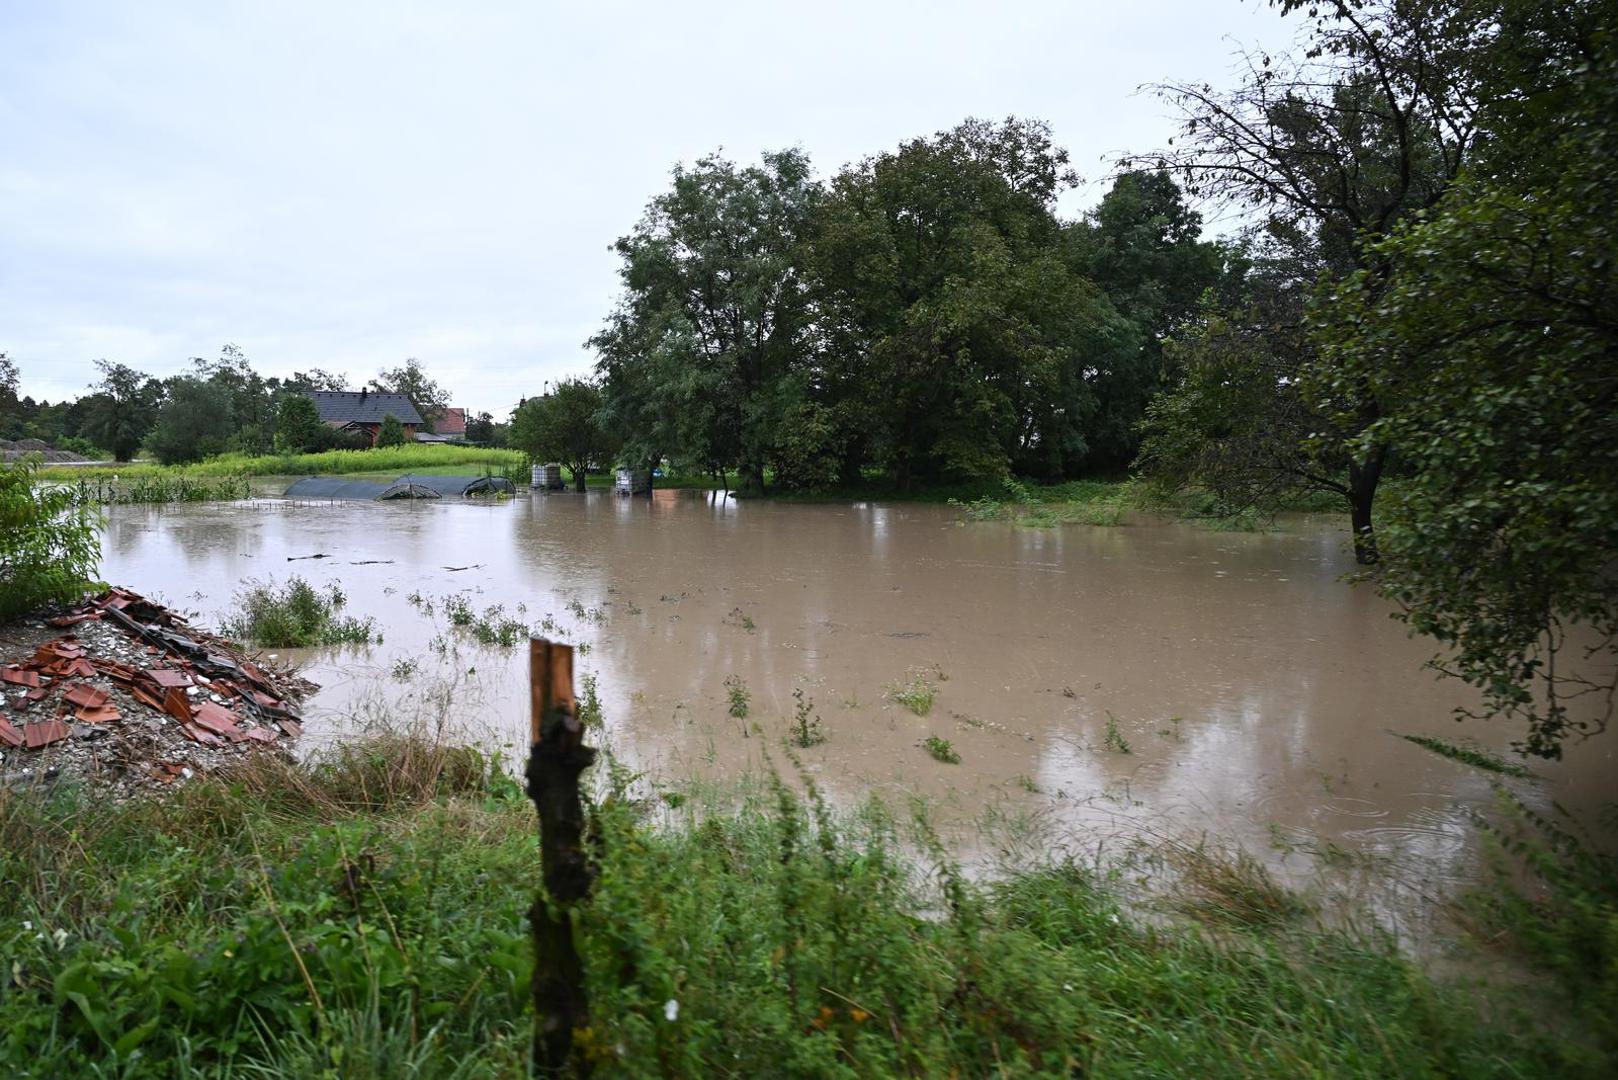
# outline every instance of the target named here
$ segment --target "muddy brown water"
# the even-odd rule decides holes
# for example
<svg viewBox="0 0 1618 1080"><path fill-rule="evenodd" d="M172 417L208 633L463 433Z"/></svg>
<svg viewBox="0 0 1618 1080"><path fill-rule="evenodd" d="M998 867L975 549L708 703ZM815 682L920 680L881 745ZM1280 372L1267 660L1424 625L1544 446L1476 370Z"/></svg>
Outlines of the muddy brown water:
<svg viewBox="0 0 1618 1080"><path fill-rule="evenodd" d="M1274 533L1225 533L1174 521L1041 529L962 521L948 506L743 503L707 494L660 492L650 502L601 494L529 495L490 504L254 502L112 509L104 537L104 575L216 622L246 578L340 583L352 612L373 615L385 635L382 646L317 650L299 658L323 689L308 705L311 741L342 736L368 708L439 721L453 734L516 753L526 737L525 651L481 647L449 624L442 598L457 594L589 647L579 666L597 677L612 749L664 790L780 766L800 688L828 738L799 754L809 772L845 806L873 792L895 803L919 795L968 849L1123 847L1166 834L1240 844L1292 879L1394 882L1406 896L1433 897L1478 875L1483 844L1469 813L1490 806L1496 777L1401 740L1399 732L1468 739L1504 753L1515 731L1451 718L1469 692L1423 667L1431 647L1409 637L1380 598L1341 579L1353 567L1338 520L1298 518ZM1571 746L1566 763L1531 762L1534 778L1505 782L1533 806L1564 805L1611 842L1614 737ZM937 686L932 710L921 717L891 699L890 687L915 677ZM742 679L752 702L745 721L728 716L727 677ZM939 763L922 746L928 735L950 740L960 764Z"/></svg>

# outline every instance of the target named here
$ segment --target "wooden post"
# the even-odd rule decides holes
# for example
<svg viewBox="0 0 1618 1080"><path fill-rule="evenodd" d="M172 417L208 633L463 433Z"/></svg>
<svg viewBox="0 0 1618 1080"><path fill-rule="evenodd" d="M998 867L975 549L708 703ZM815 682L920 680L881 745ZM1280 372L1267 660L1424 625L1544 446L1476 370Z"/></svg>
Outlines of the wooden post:
<svg viewBox="0 0 1618 1080"><path fill-rule="evenodd" d="M573 936L572 907L589 894L594 872L583 847L584 812L579 786L580 774L593 763L597 751L583 745L573 689L573 647L535 638L530 640L531 754L527 770L528 791L539 816L544 887L530 911L536 963L532 986L536 1017L533 1063L535 1075L588 1071L588 1064L577 1059L573 1049L573 1032L589 1023L581 960Z"/></svg>

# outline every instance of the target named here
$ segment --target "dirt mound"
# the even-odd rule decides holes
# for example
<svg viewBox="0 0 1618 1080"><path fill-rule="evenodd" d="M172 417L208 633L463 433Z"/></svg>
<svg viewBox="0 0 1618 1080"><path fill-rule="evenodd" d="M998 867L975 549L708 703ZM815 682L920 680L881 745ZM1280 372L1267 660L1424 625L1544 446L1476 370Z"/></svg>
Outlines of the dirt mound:
<svg viewBox="0 0 1618 1080"><path fill-rule="evenodd" d="M0 439L0 461L12 461L28 454L40 454L46 463L86 463L89 459L72 452L56 449L46 442L36 439L8 440Z"/></svg>

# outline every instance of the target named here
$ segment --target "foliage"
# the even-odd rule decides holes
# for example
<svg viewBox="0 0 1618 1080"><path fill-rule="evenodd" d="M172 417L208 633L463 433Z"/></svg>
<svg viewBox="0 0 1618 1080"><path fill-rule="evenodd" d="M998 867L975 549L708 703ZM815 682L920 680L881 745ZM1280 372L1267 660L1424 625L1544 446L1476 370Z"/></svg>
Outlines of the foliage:
<svg viewBox="0 0 1618 1080"><path fill-rule="evenodd" d="M931 757L942 763L953 764L959 764L961 760L959 754L954 748L950 740L937 736L929 735L923 741L923 747Z"/></svg>
<svg viewBox="0 0 1618 1080"><path fill-rule="evenodd" d="M25 435L22 425L23 419L19 398L20 373L16 364L6 353L0 351L0 438L16 439Z"/></svg>
<svg viewBox="0 0 1618 1080"><path fill-rule="evenodd" d="M795 710L794 719L792 723L790 741L799 748L808 748L825 742L827 737L824 731L821 719L813 709L813 702L807 699L802 687L794 688Z"/></svg>
<svg viewBox="0 0 1618 1080"><path fill-rule="evenodd" d="M1478 746L1458 744L1447 740L1432 737L1408 734L1401 734L1401 738L1445 757L1488 771L1516 777L1529 775L1528 769L1520 763L1508 761Z"/></svg>
<svg viewBox="0 0 1618 1080"><path fill-rule="evenodd" d="M715 154L674 170L672 190L653 199L633 233L617 241L624 291L617 309L591 343L599 353L609 428L622 438L631 462L654 464L664 456L711 471L739 467L744 492L761 492L774 427L807 334L807 295L796 257L815 193L806 156L795 150L766 154L758 166L742 168Z"/></svg>
<svg viewBox="0 0 1618 1080"><path fill-rule="evenodd" d="M379 426L375 442L375 447L383 449L405 445L406 435L403 425L397 417L390 413L384 416Z"/></svg>
<svg viewBox="0 0 1618 1080"><path fill-rule="evenodd" d="M596 812L600 874L578 922L593 1019L584 1043L599 1075L747 1075L1428 1076L1600 1075L1612 1057L1543 1026L1544 987L1500 1003L1434 984L1383 941L1273 921L1246 922L1221 937L1130 918L1095 869L1060 860L980 884L964 880L924 830L916 845L879 805L834 817L811 786L807 806L781 785L718 810L687 803L661 828L637 819L634 800L608 799ZM531 807L499 766L470 751L389 735L322 751L304 763L260 753L230 775L197 778L163 800L111 801L71 790L0 791L0 943L0 1054L19 1076L409 1075L512 1076L527 1070L531 957L525 913L534 895L538 849Z"/></svg>
<svg viewBox="0 0 1618 1080"><path fill-rule="evenodd" d="M273 581L249 584L238 594L234 613L223 622L224 632L263 647L309 647L347 643L365 644L381 640L373 619L339 615L346 599L335 582L320 591L301 577L292 576L279 586Z"/></svg>
<svg viewBox="0 0 1618 1080"><path fill-rule="evenodd" d="M162 464L170 465L194 462L224 452L233 432L230 396L216 384L195 377L181 376L167 381L164 402L157 412L155 424L147 439L148 446Z"/></svg>
<svg viewBox="0 0 1618 1080"><path fill-rule="evenodd" d="M141 472L126 478L78 475L74 483L62 483L60 487L72 493L74 504L78 506L243 500L253 497L252 485L246 477L193 477L181 472L170 474L156 474Z"/></svg>
<svg viewBox="0 0 1618 1080"><path fill-rule="evenodd" d="M321 450L328 428L320 421L318 410L313 400L301 393L290 393L282 397L276 416L275 450L281 454L302 454Z"/></svg>
<svg viewBox="0 0 1618 1080"><path fill-rule="evenodd" d="M526 454L530 462L558 461L569 468L577 491L584 492L588 474L592 469L600 471L610 466L617 451L617 442L602 424L603 396L599 387L589 380L572 379L559 382L546 394L525 400L514 413L509 436L510 445Z"/></svg>
<svg viewBox="0 0 1618 1080"><path fill-rule="evenodd" d="M889 685L887 695L890 699L902 705L918 716L923 716L930 712L938 691L937 685L933 682L927 669L913 668L906 675L904 679Z"/></svg>
<svg viewBox="0 0 1618 1080"><path fill-rule="evenodd" d="M102 374L96 393L84 400L85 415L81 432L98 445L106 447L118 462L130 461L150 430L163 394L161 383L125 365L99 360L95 363Z"/></svg>
<svg viewBox="0 0 1618 1080"><path fill-rule="evenodd" d="M425 421L425 430L431 432L436 421L450 404L449 393L428 375L419 360L411 358L396 368L382 370L370 383L370 388L377 391L404 395L411 403Z"/></svg>
<svg viewBox="0 0 1618 1080"><path fill-rule="evenodd" d="M1241 85L1225 93L1199 83L1162 84L1154 88L1183 117L1179 144L1125 162L1151 162L1181 177L1193 195L1230 201L1264 214L1263 230L1296 269L1283 296L1300 297L1313 275L1334 279L1358 270L1377 273L1383 263L1373 244L1409 216L1436 205L1471 157L1478 137L1473 50L1489 30L1488 5L1396 0L1278 0L1283 13L1304 13L1304 46L1299 56L1247 55ZM1342 378L1331 357L1317 353L1294 317L1248 319L1239 307L1236 331L1200 341L1212 347L1213 373L1192 344L1194 363L1184 385L1153 419L1177 432L1178 454L1167 454L1161 441L1142 465L1170 478L1189 437L1204 431L1219 451L1197 460L1203 484L1227 464L1239 472L1231 487L1263 492L1254 478L1331 484L1347 495L1358 560L1369 565L1378 559L1371 514L1390 447L1366 432L1389 403L1357 380ZM1247 410L1233 420L1246 429L1230 432L1214 405L1219 368L1236 370Z"/></svg>
<svg viewBox="0 0 1618 1080"><path fill-rule="evenodd" d="M38 459L28 455L11 463L0 462L0 624L46 604L73 600L95 576L101 552L95 513L75 501L71 489L38 485L35 481Z"/></svg>
<svg viewBox="0 0 1618 1080"><path fill-rule="evenodd" d="M410 443L385 449L336 449L307 454L254 456L226 454L182 468L170 468L146 464L74 468L73 477L127 480L141 478L335 475L361 473L396 474L412 471L429 471L475 465L498 467L523 465L524 457L516 451L443 444Z"/></svg>
<svg viewBox="0 0 1618 1080"><path fill-rule="evenodd" d="M1497 784L1497 815L1474 818L1493 843L1487 887L1468 891L1460 903L1474 936L1497 946L1505 945L1531 966L1551 972L1569 991L1570 1010L1590 1020L1598 1048L1584 1049L1589 1058L1581 1064L1593 1075L1601 1071L1602 1053L1618 1054L1618 1033L1610 1022L1618 1007L1618 857L1599 846L1558 807L1553 817L1540 814Z"/></svg>
<svg viewBox="0 0 1618 1080"><path fill-rule="evenodd" d="M751 704L751 697L750 692L744 681L739 676L729 675L724 682L728 699L728 714L732 717L738 719L744 719L748 716Z"/></svg>
<svg viewBox="0 0 1618 1080"><path fill-rule="evenodd" d="M1618 678L1618 580L1611 571L1618 548L1618 324L1611 301L1618 287L1618 232L1604 199L1618 156L1611 118L1618 109L1618 40L1611 3L1552 4L1523 0L1506 6L1506 26L1479 59L1489 140L1477 165L1436 208L1410 219L1373 247L1379 269L1360 271L1326 294L1317 316L1317 333L1339 382L1367 387L1384 406L1378 419L1360 434L1360 445L1395 445L1410 477L1390 506L1382 589L1399 603L1406 623L1445 647L1434 663L1482 690L1485 713L1524 724L1526 752L1557 758L1567 737L1605 729Z"/></svg>

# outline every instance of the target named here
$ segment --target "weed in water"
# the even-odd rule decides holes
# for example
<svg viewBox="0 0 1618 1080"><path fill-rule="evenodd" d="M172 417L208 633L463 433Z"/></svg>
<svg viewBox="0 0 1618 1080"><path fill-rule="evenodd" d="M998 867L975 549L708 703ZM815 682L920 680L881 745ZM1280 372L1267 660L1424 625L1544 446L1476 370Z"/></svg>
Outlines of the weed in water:
<svg viewBox="0 0 1618 1080"><path fill-rule="evenodd" d="M251 583L237 596L234 613L224 621L223 628L227 634L267 647L308 647L346 643L365 644L382 639L371 618L344 617L338 614L346 599L338 586L330 585L323 593L301 577L294 576L278 587L275 582Z"/></svg>
<svg viewBox="0 0 1618 1080"><path fill-rule="evenodd" d="M468 627L474 622L476 615L468 596L461 594L455 594L442 598L441 605L452 625L459 627Z"/></svg>
<svg viewBox="0 0 1618 1080"><path fill-rule="evenodd" d="M1455 743L1434 737L1406 734L1401 734L1401 738L1443 756L1484 770L1515 777L1530 776L1527 766L1506 760L1480 747Z"/></svg>
<svg viewBox="0 0 1618 1080"><path fill-rule="evenodd" d="M739 628L748 633L753 633L756 628L756 622L738 607L732 609L725 619L725 623Z"/></svg>
<svg viewBox="0 0 1618 1080"><path fill-rule="evenodd" d="M926 716L930 711L938 692L936 684L929 678L929 669L912 668L903 680L889 685L887 695L890 699L904 706L917 716Z"/></svg>
<svg viewBox="0 0 1618 1080"><path fill-rule="evenodd" d="M1120 731L1116 717L1108 710L1103 743L1107 750L1123 754L1128 754L1132 753L1130 744Z"/></svg>
<svg viewBox="0 0 1618 1080"><path fill-rule="evenodd" d="M820 718L813 710L813 702L807 699L802 688L794 688L793 695L796 701L794 719L791 732L791 742L796 746L807 748L827 741Z"/></svg>
<svg viewBox="0 0 1618 1080"><path fill-rule="evenodd" d="M960 764L961 758L949 740L936 736L928 736L923 743L924 749L937 761L950 764Z"/></svg>
<svg viewBox="0 0 1618 1080"><path fill-rule="evenodd" d="M419 663L415 658L407 657L402 657L395 660L391 668L391 673L394 679L401 681L407 681L416 673L419 667Z"/></svg>
<svg viewBox="0 0 1618 1080"><path fill-rule="evenodd" d="M1240 928L1253 929L1289 921L1314 912L1314 906L1302 897L1276 883L1265 867L1244 851L1231 851L1202 844L1194 846L1170 842L1163 849L1169 862L1180 871L1182 886L1176 904L1182 911L1207 921Z"/></svg>
<svg viewBox="0 0 1618 1080"><path fill-rule="evenodd" d="M1038 794L1040 790L1033 778L1026 774L1021 774L1015 778L1015 783L1024 791L1030 794Z"/></svg>
<svg viewBox="0 0 1618 1080"><path fill-rule="evenodd" d="M750 692L745 683L739 676L731 675L726 678L724 683L729 699L728 711L730 716L739 719L745 719L749 713L751 699Z"/></svg>
<svg viewBox="0 0 1618 1080"><path fill-rule="evenodd" d="M494 647L510 649L529 637L528 628L523 621L506 617L502 605L493 605L471 624L470 629L475 639L481 644Z"/></svg>
<svg viewBox="0 0 1618 1080"><path fill-rule="evenodd" d="M587 729L604 727L604 713L599 695L597 676L592 672L583 672L580 679L581 689L577 706L577 717L581 726Z"/></svg>

